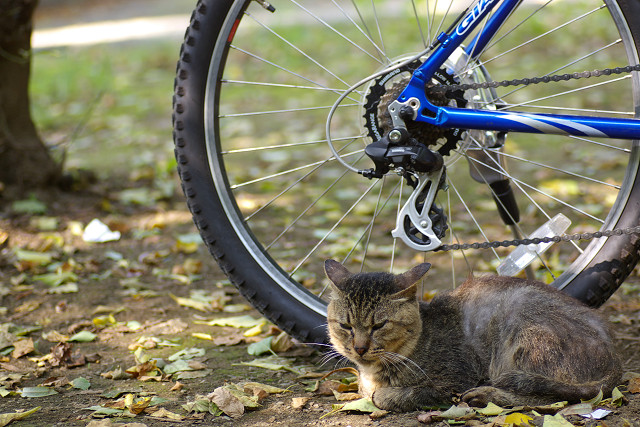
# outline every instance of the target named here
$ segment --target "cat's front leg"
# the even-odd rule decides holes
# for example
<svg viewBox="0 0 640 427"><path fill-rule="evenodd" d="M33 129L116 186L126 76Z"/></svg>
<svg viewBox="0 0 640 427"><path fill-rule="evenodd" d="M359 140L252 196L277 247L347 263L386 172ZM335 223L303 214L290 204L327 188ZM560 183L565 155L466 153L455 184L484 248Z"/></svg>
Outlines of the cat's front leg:
<svg viewBox="0 0 640 427"><path fill-rule="evenodd" d="M440 395L435 389L431 388L412 386L414 387L387 387L379 388L373 393L372 400L375 406L381 409L398 412L406 412L420 409L426 406L430 406L442 403L448 400L446 397Z"/></svg>

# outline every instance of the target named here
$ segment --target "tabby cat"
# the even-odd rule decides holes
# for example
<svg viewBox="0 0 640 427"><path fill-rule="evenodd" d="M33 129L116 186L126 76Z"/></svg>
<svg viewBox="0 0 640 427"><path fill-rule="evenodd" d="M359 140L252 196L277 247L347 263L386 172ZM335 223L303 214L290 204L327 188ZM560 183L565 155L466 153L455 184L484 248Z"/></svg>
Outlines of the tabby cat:
<svg viewBox="0 0 640 427"><path fill-rule="evenodd" d="M408 411L449 402L458 395L472 406L483 407L489 402L504 406L544 404L565 400L575 402L596 396L599 392L610 393L620 380L621 366L614 352L609 327L594 311L549 285L517 278L493 276L470 279L455 290L439 294L429 303L417 301L417 283L431 266L426 262L400 275L385 273L366 273L352 274L338 262L329 259L325 264L325 271L332 284L332 294L327 316L330 339L335 350L355 364L359 372L360 394L371 398L378 408L395 411Z"/></svg>

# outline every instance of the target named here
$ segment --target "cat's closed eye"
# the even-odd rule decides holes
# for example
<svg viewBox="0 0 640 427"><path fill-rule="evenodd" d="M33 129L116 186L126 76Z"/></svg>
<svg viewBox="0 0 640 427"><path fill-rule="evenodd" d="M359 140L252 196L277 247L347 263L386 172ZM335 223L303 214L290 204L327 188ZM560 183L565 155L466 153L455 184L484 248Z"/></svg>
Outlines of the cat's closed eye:
<svg viewBox="0 0 640 427"><path fill-rule="evenodd" d="M384 321L374 324L371 329L374 331L378 330L385 326L387 324L387 320L384 320Z"/></svg>
<svg viewBox="0 0 640 427"><path fill-rule="evenodd" d="M343 323L339 323L340 327L344 329L349 331L352 330L352 326L348 324Z"/></svg>

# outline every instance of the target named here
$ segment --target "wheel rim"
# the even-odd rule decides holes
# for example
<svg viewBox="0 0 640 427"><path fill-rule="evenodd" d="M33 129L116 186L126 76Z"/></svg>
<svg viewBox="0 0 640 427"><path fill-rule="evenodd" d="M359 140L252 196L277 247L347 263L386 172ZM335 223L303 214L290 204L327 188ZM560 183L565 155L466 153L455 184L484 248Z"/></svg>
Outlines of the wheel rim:
<svg viewBox="0 0 640 427"><path fill-rule="evenodd" d="M211 170L223 207L244 247L274 281L317 313L324 314L325 285L321 270L322 260L329 257L345 260L354 269L400 271L425 258L437 268L435 288L453 287L468 275L466 266L474 265L476 271L495 271L497 257L504 258L504 252L437 255L415 253L390 237L391 220L408 195L407 184L392 175L371 183L353 176L331 160L322 136L322 115L344 89L370 72L347 73L328 53L309 54L308 50L317 45L312 41L292 43L293 36L304 36L297 27L315 25L334 39L341 40L352 55L333 53L334 58L354 58L348 69L369 64L372 70L431 41L430 34L444 27L453 14L442 20L431 9L417 33L421 38L409 48L392 56L393 43L385 36L378 6L366 16L361 3L315 2L318 12L294 1L278 6L277 19L261 10L256 2L235 2L220 39L226 40L234 27L237 31L230 47L221 42L215 48L209 75L205 113L205 131ZM557 212L566 212L573 222L571 232L612 228L625 206L639 161L637 142L593 141L578 138L509 136L505 153L520 204L534 206L531 212L525 209L521 233L528 234ZM508 23L501 34L510 34L488 50L484 64L496 80L605 68L624 51L630 64L639 61L632 46L630 33L616 4L608 4L612 17L607 16L609 26L617 25L620 34L599 38L600 45L581 50L556 67L529 67L501 77L502 63L519 59L516 51L525 51L539 43L552 43L547 39L516 42L517 50L508 45L499 53L488 56L528 24L512 29ZM529 88L507 88L499 94L502 100L520 110L551 112L606 110L607 114L633 116L639 105L637 77L628 78L595 86L582 83L562 89L563 95L541 93L532 95ZM470 161L457 161L457 174L448 174L449 190L437 199L449 219L448 243L512 238L500 223L491 223L491 196L484 184L475 183L476 190L468 186ZM603 239L570 250L556 246L546 255L539 277L561 288L586 266L604 243ZM360 93L347 100L336 126L336 140L346 159L364 165L365 130L356 119L367 94ZM565 17L541 32L553 40L560 40L565 32L588 26L609 11L580 3L570 17ZM551 152L561 156L572 150L572 166L530 154L538 143L548 147L565 147ZM626 104L613 109L606 98L596 105L581 106L584 100L604 92L626 95ZM524 7L526 21L560 14L550 5ZM293 10L310 19L300 25L287 24ZM348 26L371 46L362 49L346 31ZM607 170L629 162L623 171ZM604 201L605 210L600 212L596 202ZM285 51L294 58L289 63ZM472 197L481 190L485 195Z"/></svg>

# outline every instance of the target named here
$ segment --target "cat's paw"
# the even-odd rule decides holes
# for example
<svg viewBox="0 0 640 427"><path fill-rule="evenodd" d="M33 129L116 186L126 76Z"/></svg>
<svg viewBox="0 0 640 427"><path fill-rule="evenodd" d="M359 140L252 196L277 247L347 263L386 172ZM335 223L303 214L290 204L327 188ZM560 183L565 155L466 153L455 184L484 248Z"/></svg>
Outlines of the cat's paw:
<svg viewBox="0 0 640 427"><path fill-rule="evenodd" d="M489 386L481 386L469 390L462 394L461 399L472 407L485 408L490 402L500 406L507 406L512 403L511 394L503 390Z"/></svg>
<svg viewBox="0 0 640 427"><path fill-rule="evenodd" d="M375 391L372 396L372 401L377 408L389 411L402 412L411 411L415 409L415 405L409 395L410 391L408 389L400 387L383 387L385 388L380 388Z"/></svg>

